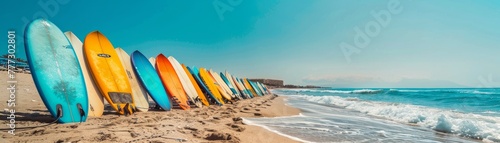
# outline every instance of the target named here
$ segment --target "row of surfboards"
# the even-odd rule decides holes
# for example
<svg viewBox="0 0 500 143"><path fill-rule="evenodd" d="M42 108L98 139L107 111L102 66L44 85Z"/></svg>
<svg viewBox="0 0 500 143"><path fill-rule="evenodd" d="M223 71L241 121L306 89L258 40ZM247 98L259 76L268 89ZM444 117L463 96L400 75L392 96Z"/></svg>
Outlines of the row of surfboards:
<svg viewBox="0 0 500 143"><path fill-rule="evenodd" d="M146 58L141 52L136 50L129 55L121 48L114 48L110 41L99 31L90 32L82 42L76 35L69 31L64 33L53 23L44 19L38 19L31 22L25 29L25 45L28 62L32 71L32 76L38 91L45 105L53 117L61 123L85 122L88 116L102 117L105 101L119 114L132 114L137 111L146 112L150 109L149 96L156 104L156 108L167 111L175 107L187 110L193 107L199 107L213 105L220 105L237 100L272 94L263 83L249 81L247 78L238 78L227 72L219 73L202 68L181 64L172 56L167 57L160 53L157 57Z"/></svg>

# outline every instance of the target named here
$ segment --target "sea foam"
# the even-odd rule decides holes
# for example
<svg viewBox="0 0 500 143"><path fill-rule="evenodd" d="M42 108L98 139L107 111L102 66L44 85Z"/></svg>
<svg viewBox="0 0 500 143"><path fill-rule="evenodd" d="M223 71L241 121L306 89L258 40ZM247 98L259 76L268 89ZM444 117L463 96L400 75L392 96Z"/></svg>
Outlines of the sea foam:
<svg viewBox="0 0 500 143"><path fill-rule="evenodd" d="M413 124L429 128L439 132L454 134L460 136L487 141L500 142L500 117L487 116L470 113L465 113L428 107L397 103L392 103L357 100L353 100L337 96L320 96L298 95L294 95L293 98L297 98L300 100L304 100L317 103L338 106L370 115L387 119L406 124Z"/></svg>

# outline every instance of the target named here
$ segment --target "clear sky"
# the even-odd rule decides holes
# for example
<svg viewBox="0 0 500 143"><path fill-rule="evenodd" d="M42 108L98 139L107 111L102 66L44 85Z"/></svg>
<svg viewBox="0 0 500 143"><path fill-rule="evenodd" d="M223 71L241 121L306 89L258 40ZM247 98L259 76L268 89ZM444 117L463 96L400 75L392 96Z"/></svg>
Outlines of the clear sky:
<svg viewBox="0 0 500 143"><path fill-rule="evenodd" d="M284 79L286 84L305 84L340 87L500 87L500 0L402 0L398 1L382 0L353 1L349 0L210 0L157 1L152 3L136 1L125 2L62 0L38 0L30 3L15 1L5 1L0 7L2 9L0 26L6 35L9 28L17 31L17 56L24 58L24 47L22 39L25 21L43 15L64 31L72 31L82 40L91 31L98 30L107 36L115 47L121 47L129 53L139 50L149 57L162 53L176 57L182 63L222 71L226 70L240 77ZM4 54L8 51L4 47L0 54Z"/></svg>

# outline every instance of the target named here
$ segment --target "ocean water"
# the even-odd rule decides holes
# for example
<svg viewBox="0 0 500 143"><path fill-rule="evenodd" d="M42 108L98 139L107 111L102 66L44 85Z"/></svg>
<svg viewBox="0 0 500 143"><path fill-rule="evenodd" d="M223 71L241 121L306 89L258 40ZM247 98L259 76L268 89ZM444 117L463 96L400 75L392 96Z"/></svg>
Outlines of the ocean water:
<svg viewBox="0 0 500 143"><path fill-rule="evenodd" d="M420 142L424 143L447 142L500 142L500 89L446 89L442 88L420 89L413 88L407 89L344 89L322 88L320 89L274 89L273 93L283 96L287 96L287 104L302 110L301 114L296 116L267 118L244 118L245 123L264 127L272 131L302 142L396 142Z"/></svg>

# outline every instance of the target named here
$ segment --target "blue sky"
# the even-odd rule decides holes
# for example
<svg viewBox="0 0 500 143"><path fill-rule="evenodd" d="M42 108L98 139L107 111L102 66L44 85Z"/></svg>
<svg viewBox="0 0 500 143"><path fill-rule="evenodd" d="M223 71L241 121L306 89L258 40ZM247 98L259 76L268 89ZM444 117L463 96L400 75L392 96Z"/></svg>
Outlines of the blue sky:
<svg viewBox="0 0 500 143"><path fill-rule="evenodd" d="M500 46L500 1L492 0L421 0L417 1L405 0L396 1L386 0L372 0L360 2L348 0L277 0L255 1L251 0L165 1L158 1L154 4L134 1L126 2L59 0L40 0L28 5L24 2L8 1L3 3L0 26L5 30L14 29L18 35L17 56L25 58L22 36L26 19L30 20L42 14L64 31L72 31L82 40L90 31L99 30L109 38L115 47L121 47L129 53L139 50L149 57L162 53L176 57L182 63L222 71L226 70L240 77L284 79L287 84L305 84L339 87L500 87ZM356 45L356 38L360 35L356 29L367 35L366 25L373 36L368 36L369 42L364 41L363 48ZM382 23L372 14L388 12L391 19L381 16ZM349 44L355 48L342 48L341 43ZM8 50L1 50L0 54L5 54ZM399 11L391 13L390 9Z"/></svg>

